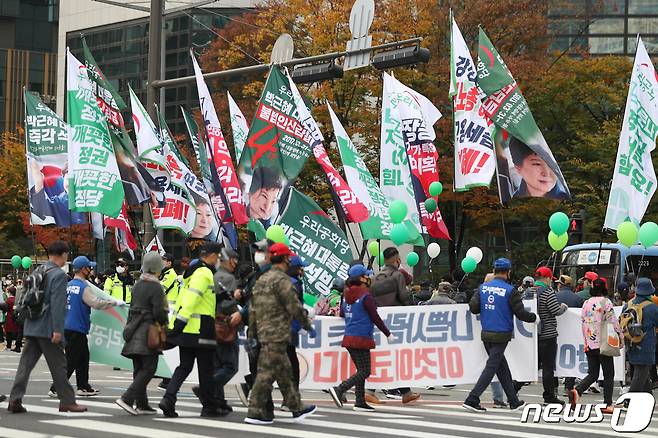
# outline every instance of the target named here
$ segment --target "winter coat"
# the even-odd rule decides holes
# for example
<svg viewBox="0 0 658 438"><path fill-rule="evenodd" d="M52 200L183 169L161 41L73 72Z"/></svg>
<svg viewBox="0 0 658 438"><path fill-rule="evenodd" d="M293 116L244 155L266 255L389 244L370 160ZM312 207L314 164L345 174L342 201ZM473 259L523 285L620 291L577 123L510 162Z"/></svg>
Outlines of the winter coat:
<svg viewBox="0 0 658 438"><path fill-rule="evenodd" d="M163 288L159 282L140 279L134 286L132 294L132 301L126 325L127 328L132 324L137 324L133 335L125 343L121 353L125 357L131 358L142 355L151 355L158 354L157 350L148 349L148 334L149 326L155 322L166 325L167 321L167 313L166 302Z"/></svg>
<svg viewBox="0 0 658 438"><path fill-rule="evenodd" d="M14 318L14 311L13 311L15 300L15 296L10 295L6 301L8 307L6 313L6 320L4 326L5 332L10 333L16 333L20 331L20 328L16 322Z"/></svg>
<svg viewBox="0 0 658 438"><path fill-rule="evenodd" d="M67 310L67 293L68 277L62 269L50 260L45 266L46 274L43 280L44 298L43 296L44 313L40 318L34 319L27 319L24 323L23 334L25 337L52 338L53 332L64 334L65 324L65 318Z"/></svg>

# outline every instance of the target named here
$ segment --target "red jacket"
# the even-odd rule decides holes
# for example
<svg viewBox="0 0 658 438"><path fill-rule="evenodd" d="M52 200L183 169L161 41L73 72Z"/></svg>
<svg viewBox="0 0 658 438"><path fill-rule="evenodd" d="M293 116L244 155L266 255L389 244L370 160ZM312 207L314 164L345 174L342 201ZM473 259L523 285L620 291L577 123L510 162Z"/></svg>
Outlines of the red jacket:
<svg viewBox="0 0 658 438"><path fill-rule="evenodd" d="M12 333L16 333L20 331L20 327L16 323L14 319L14 315L13 308L14 308L15 296L9 296L6 301L8 307L5 324L5 332Z"/></svg>

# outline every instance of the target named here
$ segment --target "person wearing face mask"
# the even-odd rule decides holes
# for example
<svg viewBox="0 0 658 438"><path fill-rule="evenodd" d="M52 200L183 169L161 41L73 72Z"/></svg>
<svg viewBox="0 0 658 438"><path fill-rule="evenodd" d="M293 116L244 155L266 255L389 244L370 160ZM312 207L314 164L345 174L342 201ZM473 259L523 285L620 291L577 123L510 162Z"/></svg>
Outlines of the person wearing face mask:
<svg viewBox="0 0 658 438"><path fill-rule="evenodd" d="M370 375L371 371L370 350L376 348L373 335L375 325L390 342L395 339L377 312L377 304L369 293L372 271L367 269L362 265L353 265L348 272L347 287L341 305L340 316L345 318L345 331L341 345L347 349L356 367L356 373L337 386L329 389L329 393L337 406L341 408L346 401L345 393L354 386L356 399L353 410L371 412L375 409L366 403L365 394L365 381Z"/></svg>
<svg viewBox="0 0 658 438"><path fill-rule="evenodd" d="M129 305L131 302L132 287L134 284L134 280L128 271L128 264L126 260L120 257L116 262L115 273L114 275L108 276L104 284L104 291L116 299L123 301Z"/></svg>
<svg viewBox="0 0 658 438"><path fill-rule="evenodd" d="M96 267L96 263L91 261L85 256L78 256L73 260L72 265L74 276L73 280L69 281L67 288L67 309L64 334L66 341L65 351L67 362L67 379L76 372L77 395L85 397L98 395L100 391L91 387L89 383L89 351L87 339L91 324L90 317L92 308L100 310L115 306L124 306L125 302L116 299L108 300L96 296L89 286L88 277L91 271ZM49 394L50 398L58 398L54 382L50 388Z"/></svg>
<svg viewBox="0 0 658 438"><path fill-rule="evenodd" d="M479 314L482 327L481 338L488 355L488 359L480 377L461 407L474 412L483 413L487 410L480 405L480 397L496 375L507 397L510 409L517 410L523 407L525 402L518 399L507 362L504 356L505 350L512 337L514 329L514 315L522 321L531 323L537 321L537 316L533 313L526 311L522 299L522 293L510 283L510 276L512 265L508 258L499 258L494 263L494 276L493 280L483 283L469 302L470 309L473 314Z"/></svg>
<svg viewBox="0 0 658 438"><path fill-rule="evenodd" d="M193 369L196 361L198 370L199 386L198 395L203 407L201 413L201 417L216 417L227 415L218 409L213 393L213 359L216 346L215 323L216 301L213 276L219 263L219 257L222 247L219 243L208 242L201 247L199 261L188 268L184 275L184 286L179 295L170 319L167 342L179 347L180 362L173 374L159 406L165 416L171 418L177 417L175 406L179 389Z"/></svg>

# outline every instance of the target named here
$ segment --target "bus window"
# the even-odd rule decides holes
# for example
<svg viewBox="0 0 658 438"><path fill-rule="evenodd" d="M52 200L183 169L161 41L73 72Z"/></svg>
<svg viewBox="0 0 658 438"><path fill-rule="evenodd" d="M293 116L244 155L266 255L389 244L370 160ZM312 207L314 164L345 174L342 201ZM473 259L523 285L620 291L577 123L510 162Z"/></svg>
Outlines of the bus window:
<svg viewBox="0 0 658 438"><path fill-rule="evenodd" d="M637 277L646 277L650 278L656 287L658 284L658 256L650 256L632 255L626 257L626 272L635 273Z"/></svg>
<svg viewBox="0 0 658 438"><path fill-rule="evenodd" d="M586 272L591 271L595 272L600 276L607 280L609 287L613 287L620 281L617 277L620 275L619 262L619 252L616 250L602 250L599 257L599 250L577 250L573 251L566 251L563 255L562 263L559 272L570 276L575 281L583 277Z"/></svg>

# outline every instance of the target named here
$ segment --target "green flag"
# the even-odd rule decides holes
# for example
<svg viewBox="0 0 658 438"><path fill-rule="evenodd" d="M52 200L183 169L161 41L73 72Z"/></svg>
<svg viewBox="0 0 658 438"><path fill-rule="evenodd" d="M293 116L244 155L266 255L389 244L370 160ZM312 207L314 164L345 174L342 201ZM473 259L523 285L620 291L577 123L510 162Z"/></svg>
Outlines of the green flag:
<svg viewBox="0 0 658 438"><path fill-rule="evenodd" d="M353 259L353 255L346 237L343 232L311 198L292 188L289 196L287 205L278 222L283 228L290 243L289 247L310 265L304 269L304 280L307 285L306 292L315 295L326 295L330 292L332 283L335 278L346 279L350 263Z"/></svg>
<svg viewBox="0 0 658 438"><path fill-rule="evenodd" d="M97 212L116 218L121 212L124 196L124 192L118 167L105 117L97 104L93 86L86 69L71 53L67 51L67 113L70 126L68 156L68 180L69 210L80 212Z"/></svg>
<svg viewBox="0 0 658 438"><path fill-rule="evenodd" d="M570 193L560 169L548 145L534 119L526 101L517 84L503 60L481 27L479 33L478 84L486 96L482 104L485 113L493 122L498 129L495 138L498 161L498 178L501 201L506 204L513 197L543 197L555 199L570 199Z"/></svg>

